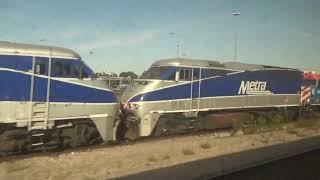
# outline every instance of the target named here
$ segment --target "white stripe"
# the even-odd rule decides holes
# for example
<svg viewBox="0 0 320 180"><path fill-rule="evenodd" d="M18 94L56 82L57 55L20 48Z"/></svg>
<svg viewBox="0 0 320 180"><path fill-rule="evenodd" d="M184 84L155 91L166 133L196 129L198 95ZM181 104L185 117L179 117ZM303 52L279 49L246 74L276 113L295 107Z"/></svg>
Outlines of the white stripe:
<svg viewBox="0 0 320 180"><path fill-rule="evenodd" d="M52 105L116 105L120 103L92 103L76 102L48 102ZM0 105L2 103L18 103L22 104L31 103L30 101L0 101ZM44 103L46 102L34 101L32 102L35 103Z"/></svg>
<svg viewBox="0 0 320 180"><path fill-rule="evenodd" d="M255 95L243 95L227 96L216 96L208 97L194 98L191 99L195 100L212 99L231 98L236 98L249 97L253 97L258 96L256 97L267 96L295 96L299 97L301 95L299 94L259 94ZM180 101L191 100L190 98L187 98L183 99L175 99L167 100L151 101L147 101L131 102L134 103L150 103L165 102Z"/></svg>
<svg viewBox="0 0 320 180"><path fill-rule="evenodd" d="M64 120L78 119L91 118L107 117L110 115L107 114L94 114L94 115L78 116L65 117L55 118L49 118L49 121ZM29 120L19 120L21 119L14 121L7 121L4 123L12 123L27 122L25 121L29 122Z"/></svg>
<svg viewBox="0 0 320 180"><path fill-rule="evenodd" d="M199 111L204 111L215 110L232 109L238 109L251 108L255 108L272 107L297 107L300 105L298 104L290 104L286 105L276 105L260 106L245 106L233 107L229 107L213 108L196 109L188 110L183 110L167 111L162 110L156 111L150 111L150 113L167 113L182 112Z"/></svg>

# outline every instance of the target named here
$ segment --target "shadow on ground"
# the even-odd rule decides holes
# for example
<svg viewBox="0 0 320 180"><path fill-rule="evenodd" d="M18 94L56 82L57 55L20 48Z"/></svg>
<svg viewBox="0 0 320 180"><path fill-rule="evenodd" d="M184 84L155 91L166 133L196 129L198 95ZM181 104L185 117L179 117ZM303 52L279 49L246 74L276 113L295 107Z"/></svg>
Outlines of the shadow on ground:
<svg viewBox="0 0 320 180"><path fill-rule="evenodd" d="M278 170L271 171L271 167L269 171L269 175L261 169L265 166L272 166L273 163L269 163L276 159L289 157L290 156L310 150L318 149L320 146L320 137L318 136L292 142L260 148L235 153L207 159L200 160L172 166L147 171L140 173L118 178L117 179L141 180L142 179L146 180L150 179L154 180L159 179L164 179L168 180L173 179L213 179L214 177L221 176L217 179L228 179L228 175L232 179L293 179L288 177L292 172L283 167L278 166ZM252 173L243 173L244 171L235 172L236 171L254 166L265 164L266 162L268 164L258 167L249 169ZM320 162L317 162L316 167L320 173ZM295 164L291 163L292 167L298 166L300 163ZM307 168L301 168L301 171L305 171ZM239 177L242 172L244 177ZM280 170L283 173L277 174L274 173L279 173ZM225 175L234 172L235 174ZM257 173L253 170L257 168ZM302 173L296 170L296 173ZM256 174L260 172L260 175ZM308 179L307 177L302 179ZM274 163L280 162L278 161Z"/></svg>

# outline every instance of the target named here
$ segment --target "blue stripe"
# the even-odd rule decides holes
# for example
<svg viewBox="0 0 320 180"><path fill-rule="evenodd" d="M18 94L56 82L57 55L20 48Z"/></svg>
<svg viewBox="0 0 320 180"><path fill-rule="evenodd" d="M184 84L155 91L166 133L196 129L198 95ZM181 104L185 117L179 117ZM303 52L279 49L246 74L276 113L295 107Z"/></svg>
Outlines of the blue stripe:
<svg viewBox="0 0 320 180"><path fill-rule="evenodd" d="M0 71L0 101L29 101L30 99L30 88L31 76L27 76L24 74L7 71Z"/></svg>
<svg viewBox="0 0 320 180"><path fill-rule="evenodd" d="M224 76L215 78L207 79L201 81L201 97L231 96L237 96L240 87L241 81L267 81L267 89L275 94L298 94L300 90L301 84L301 79L302 75L300 71L273 70L269 70L265 71L263 70L261 71L251 71ZM190 85L192 84L188 83L187 84L179 85L171 87L153 91L138 95L129 100L130 102L145 101L159 101L163 100L184 99L190 98L191 90ZM198 97L198 93L199 83L195 82L193 85L193 97Z"/></svg>
<svg viewBox="0 0 320 180"><path fill-rule="evenodd" d="M117 101L115 94L113 92L82 86L65 82L53 80L51 82L51 88L50 101L55 102L78 102L99 103L116 103Z"/></svg>
<svg viewBox="0 0 320 180"><path fill-rule="evenodd" d="M112 91L108 91L84 86L56 80L51 80L50 102L72 102L95 103L116 103L117 99L115 95ZM30 90L31 76L27 74L20 73L7 71L0 71L0 101L30 101ZM47 78L39 77L35 76L33 100L36 101L40 101L44 102L46 100L47 86Z"/></svg>

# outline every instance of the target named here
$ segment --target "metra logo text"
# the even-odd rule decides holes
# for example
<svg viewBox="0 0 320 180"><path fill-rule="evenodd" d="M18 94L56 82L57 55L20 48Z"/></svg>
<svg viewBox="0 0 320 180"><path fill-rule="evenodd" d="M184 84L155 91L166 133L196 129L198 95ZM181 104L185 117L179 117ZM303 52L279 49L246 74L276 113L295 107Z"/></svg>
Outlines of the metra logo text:
<svg viewBox="0 0 320 180"><path fill-rule="evenodd" d="M239 89L238 94L271 94L273 93L267 90L266 91L267 83L268 82L262 81L241 81L241 84Z"/></svg>

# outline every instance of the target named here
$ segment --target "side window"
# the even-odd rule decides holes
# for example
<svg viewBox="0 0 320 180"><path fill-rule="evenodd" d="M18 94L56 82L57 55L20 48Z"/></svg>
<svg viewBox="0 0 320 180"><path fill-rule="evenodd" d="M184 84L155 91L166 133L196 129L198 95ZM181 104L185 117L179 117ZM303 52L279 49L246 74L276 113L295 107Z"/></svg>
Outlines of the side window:
<svg viewBox="0 0 320 180"><path fill-rule="evenodd" d="M71 66L72 68L71 62L68 61L70 60L63 60L59 61L60 60L56 61L53 61L52 67L53 75L53 76L58 77L64 77L68 78L73 77L72 74L72 70Z"/></svg>
<svg viewBox="0 0 320 180"><path fill-rule="evenodd" d="M35 64L34 73L40 75L48 75L48 67L46 62L36 62Z"/></svg>
<svg viewBox="0 0 320 180"><path fill-rule="evenodd" d="M175 80L176 72L175 70L174 72L172 72L168 78L167 79L167 80L171 80L174 81Z"/></svg>
<svg viewBox="0 0 320 180"><path fill-rule="evenodd" d="M71 75L71 67L70 63L63 63L63 76L66 77L70 77Z"/></svg>
<svg viewBox="0 0 320 180"><path fill-rule="evenodd" d="M72 75L73 77L78 78L80 77L81 71L81 65L79 64L74 64L72 67L73 70Z"/></svg>
<svg viewBox="0 0 320 180"><path fill-rule="evenodd" d="M54 76L58 77L62 77L63 75L63 63L61 62L55 62L54 65Z"/></svg>
<svg viewBox="0 0 320 180"><path fill-rule="evenodd" d="M47 74L46 69L46 65L41 63L36 63L35 66L35 72L33 73L40 75L46 75Z"/></svg>
<svg viewBox="0 0 320 180"><path fill-rule="evenodd" d="M43 75L48 75L48 58L40 57L36 57L35 60L34 74Z"/></svg>
<svg viewBox="0 0 320 180"><path fill-rule="evenodd" d="M180 69L179 78L180 81L189 81L191 76L191 71L188 69Z"/></svg>
<svg viewBox="0 0 320 180"><path fill-rule="evenodd" d="M89 76L87 72L86 71L82 71L82 78L88 78Z"/></svg>
<svg viewBox="0 0 320 180"><path fill-rule="evenodd" d="M90 68L83 64L81 69L82 73L82 78L88 78L92 76L92 70Z"/></svg>
<svg viewBox="0 0 320 180"><path fill-rule="evenodd" d="M198 80L199 78L199 71L201 70L197 69L193 69L193 80Z"/></svg>

